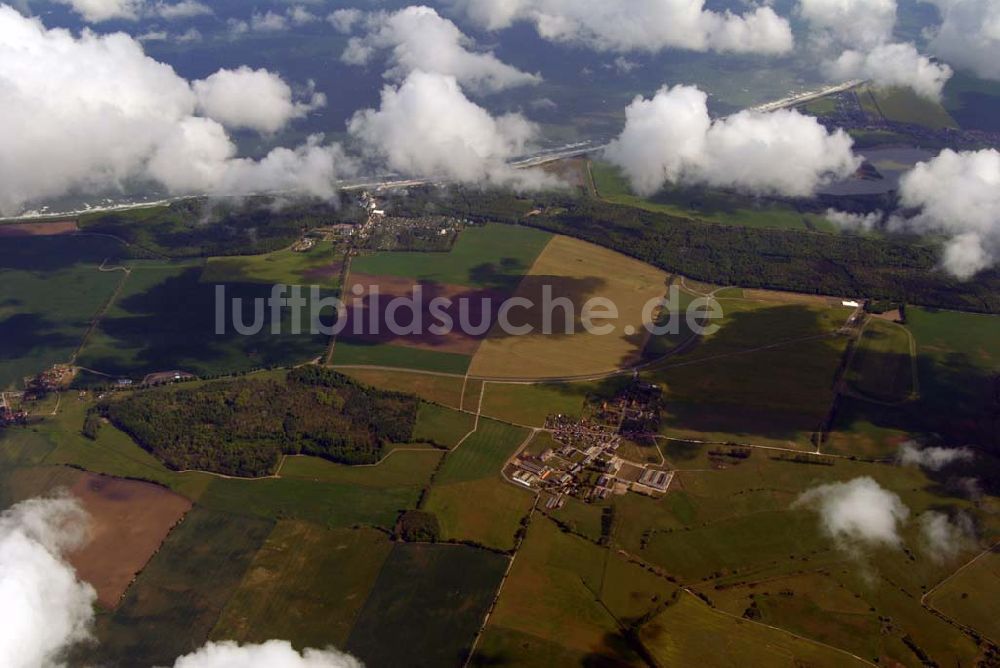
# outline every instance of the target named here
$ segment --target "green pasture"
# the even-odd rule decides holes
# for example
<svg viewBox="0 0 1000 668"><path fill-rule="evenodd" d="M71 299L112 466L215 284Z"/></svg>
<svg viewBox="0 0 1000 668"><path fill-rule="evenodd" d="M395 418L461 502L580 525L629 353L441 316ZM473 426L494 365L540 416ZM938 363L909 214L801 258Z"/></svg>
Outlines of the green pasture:
<svg viewBox="0 0 1000 668"><path fill-rule="evenodd" d="M387 344L371 344L340 337L335 344L332 362L334 366L364 366L397 368L458 375L465 374L472 359L468 355Z"/></svg>

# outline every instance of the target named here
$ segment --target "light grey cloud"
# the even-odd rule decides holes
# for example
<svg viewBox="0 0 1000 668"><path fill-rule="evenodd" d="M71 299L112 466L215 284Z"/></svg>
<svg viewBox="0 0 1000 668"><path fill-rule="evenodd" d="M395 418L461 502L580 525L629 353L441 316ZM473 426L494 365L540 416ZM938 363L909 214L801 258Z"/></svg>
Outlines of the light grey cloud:
<svg viewBox="0 0 1000 668"><path fill-rule="evenodd" d="M47 30L40 20L25 17L9 7L0 6L0 81L5 94L0 95L0 122L6 130L0 134L0 212L12 216L28 203L71 193L99 193L123 189L137 181L154 180L176 193L213 193L224 187L244 188L232 176L238 172L260 187L274 174L265 161L239 160L234 145L220 122L199 114L199 94L170 67L147 56L138 41L122 33L100 35L85 31L78 36L64 30ZM353 162L338 163L344 153L336 146L320 146L314 139L311 144L289 154L304 161L288 173L301 177L301 191L324 196L332 192L332 184L316 191L320 178L335 173L350 174ZM283 92L268 98L268 113L251 120L259 126L277 123L273 102L286 102ZM229 106L224 97L210 104L221 117ZM295 185L284 176L276 186L285 189ZM287 163L289 152L280 152L281 159Z"/></svg>
<svg viewBox="0 0 1000 668"><path fill-rule="evenodd" d="M876 85L886 87L902 86L911 88L918 94L933 100L939 100L944 85L953 73L949 67L920 54L914 43L894 41L894 31L897 19L897 0L799 0L797 10L808 26L810 47L824 62L824 68L830 78L842 80L858 78L872 80Z"/></svg>
<svg viewBox="0 0 1000 668"><path fill-rule="evenodd" d="M65 562L64 554L82 545L87 537L88 518L77 502L67 497L27 500L0 514L0 598L3 608L3 622L0 626L0 663L7 668L59 667L63 665L62 656L67 648L91 638L96 592L91 586L78 580L72 567Z"/></svg>
<svg viewBox="0 0 1000 668"><path fill-rule="evenodd" d="M993 0L926 0L938 6L943 18L942 25L930 31L932 35L930 47L933 52L957 67L970 70L980 77L1000 82L1000 4Z"/></svg>
<svg viewBox="0 0 1000 668"><path fill-rule="evenodd" d="M898 528L909 518L909 511L897 494L883 488L873 478L865 476L842 482L821 485L808 490L797 499L793 506L813 508L818 512L823 530L844 548L853 551L863 547L891 546L896 547L902 543Z"/></svg>
<svg viewBox="0 0 1000 668"><path fill-rule="evenodd" d="M201 113L231 128L249 128L265 134L274 133L286 126L291 120L303 117L326 104L325 96L312 90L312 85L305 93L305 100L296 101L291 88L281 77L265 69L254 69L244 66L235 69L222 69L204 79L193 82L193 90L196 96L198 108Z"/></svg>
<svg viewBox="0 0 1000 668"><path fill-rule="evenodd" d="M198 650L177 659L172 668L363 668L362 663L352 656L333 649L320 650L316 649L306 649L301 653L293 648L288 641L271 640L262 644L240 645L232 641L218 642L210 642Z"/></svg>
<svg viewBox="0 0 1000 668"><path fill-rule="evenodd" d="M412 72L399 86L387 86L383 89L380 108L358 111L349 122L349 133L365 147L367 154L385 164L390 169L408 176L449 178L466 183L504 185L524 188L555 184L539 170L514 170L505 163L511 158L523 154L538 132L536 126L519 114L508 114L494 118L484 109L467 99L453 76L417 71Z"/></svg>
<svg viewBox="0 0 1000 668"><path fill-rule="evenodd" d="M460 31L453 22L440 16L434 9L423 6L411 6L395 12L378 12L366 15L357 23L365 29L364 36L351 38L342 56L345 62L357 65L366 64L376 52L388 51L391 67L386 73L387 79L402 80L414 69L454 76L464 88L479 92L494 92L512 87L540 83L541 76L521 71L501 61L493 53L474 51L474 42Z"/></svg>
<svg viewBox="0 0 1000 668"><path fill-rule="evenodd" d="M957 461L971 461L976 454L969 448L949 448L933 446L929 447L922 447L913 441L901 444L897 459L901 466L917 466L934 471L938 471L950 464Z"/></svg>
<svg viewBox="0 0 1000 668"><path fill-rule="evenodd" d="M897 219L897 225L919 232L935 232L947 236L942 262L944 268L959 278L968 279L980 271L995 265L1000 257L1000 152L994 149L961 152L945 149L935 158L918 164L900 179L900 198L902 206L918 210L917 215L905 220Z"/></svg>
<svg viewBox="0 0 1000 668"><path fill-rule="evenodd" d="M925 551L934 561L941 562L949 560L961 553L974 547L975 526L971 518L967 513L960 512L951 517L944 513L936 511L927 511L920 516L920 524L922 543Z"/></svg>
<svg viewBox="0 0 1000 668"><path fill-rule="evenodd" d="M767 113L745 112L713 121L708 114L706 94L693 86L662 87L651 100L637 97L626 109L626 124L621 134L605 150L606 158L622 168L636 193L649 196L668 183L691 183L733 188L756 193L776 193L798 196L809 196L823 183L852 174L861 163L852 150L853 141L842 131L830 133L813 118L789 109Z"/></svg>
<svg viewBox="0 0 1000 668"><path fill-rule="evenodd" d="M744 53L781 54L791 51L794 41L789 23L767 6L752 5L743 15L706 9L704 0L514 0L451 0L452 6L481 28L495 30L506 28L519 21L532 23L539 35L550 41L583 45L597 50L621 53L637 51L656 52L666 49Z"/></svg>
<svg viewBox="0 0 1000 668"><path fill-rule="evenodd" d="M875 228L884 218L884 213L881 211L877 211L866 214L858 214L840 211L831 208L826 211L825 215L825 219L843 229L850 230L854 230L869 231Z"/></svg>

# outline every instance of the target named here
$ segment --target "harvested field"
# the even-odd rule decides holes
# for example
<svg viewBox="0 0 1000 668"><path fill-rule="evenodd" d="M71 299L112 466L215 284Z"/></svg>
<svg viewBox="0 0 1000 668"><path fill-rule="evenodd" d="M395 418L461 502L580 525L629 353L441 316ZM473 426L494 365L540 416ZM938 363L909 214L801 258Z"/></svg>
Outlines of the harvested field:
<svg viewBox="0 0 1000 668"><path fill-rule="evenodd" d="M76 220L23 223L0 224L0 237L51 236L77 233L79 229Z"/></svg>
<svg viewBox="0 0 1000 668"><path fill-rule="evenodd" d="M488 331L476 335L473 330L481 323L494 321L506 293L499 290L469 288L461 285L420 282L405 277L351 273L349 283L351 288L361 286L363 290L362 308L354 308L354 298L350 300L346 326L340 336L342 340L372 344L388 344L470 355L475 353ZM456 325L450 332L437 334L427 330L440 322L441 316L431 312L431 301L448 299L452 304L442 309ZM390 313L390 300L409 299L419 306L419 310L407 305ZM405 331L411 328L420 332L413 334L395 334L392 330ZM461 315L459 306L464 303L468 305L465 317ZM458 326L463 317L470 327Z"/></svg>
<svg viewBox="0 0 1000 668"><path fill-rule="evenodd" d="M172 528L191 509L191 502L178 494L154 484L86 473L71 487L71 493L79 499L91 518L90 539L87 545L69 555L68 559L81 579L91 584L97 591L99 604L108 609L116 607L131 582L157 550Z"/></svg>
<svg viewBox="0 0 1000 668"><path fill-rule="evenodd" d="M383 389L413 394L427 401L459 409L464 379L459 377L434 375L417 372L392 371L379 369L345 368L341 372L364 384Z"/></svg>
<svg viewBox="0 0 1000 668"><path fill-rule="evenodd" d="M648 335L643 323L642 311L645 304L666 294L667 275L658 269L610 250L568 237L555 237L544 250L515 292L515 297L527 299L535 306L529 310L511 309L510 324L516 327L531 326L532 334L509 337L496 326L480 347L469 370L475 375L499 378L553 378L602 373L626 367L640 360ZM608 298L617 308L618 318L605 320L595 318L594 325L610 324L615 329L605 336L588 333L581 322L583 307L591 298ZM572 333L565 334L564 309L553 308L552 334L543 334L545 294L554 302L562 297L574 305Z"/></svg>

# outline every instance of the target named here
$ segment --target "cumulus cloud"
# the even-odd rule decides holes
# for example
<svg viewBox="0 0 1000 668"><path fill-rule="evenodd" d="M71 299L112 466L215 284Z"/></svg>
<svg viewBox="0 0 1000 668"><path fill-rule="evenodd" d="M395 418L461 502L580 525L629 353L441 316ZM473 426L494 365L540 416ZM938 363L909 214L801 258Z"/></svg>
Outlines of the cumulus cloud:
<svg viewBox="0 0 1000 668"><path fill-rule="evenodd" d="M145 5L144 0L55 0L61 4L68 5L87 22L94 23L115 19L130 20L138 20Z"/></svg>
<svg viewBox="0 0 1000 668"><path fill-rule="evenodd" d="M796 196L810 196L820 184L852 174L861 163L852 150L853 141L843 131L829 132L815 119L790 109L764 113L745 111L724 119L712 120L708 114L706 94L693 86L678 86L661 88L652 99L636 98L626 109L626 124L621 134L605 150L606 158L623 169L634 190L641 195L651 195L667 183L695 183L734 188L757 193L774 193Z"/></svg>
<svg viewBox="0 0 1000 668"><path fill-rule="evenodd" d="M909 510L895 493L884 489L872 478L865 476L845 482L821 485L805 492L794 502L793 507L810 507L818 511L824 531L845 548L853 550L863 546L897 546L901 544L898 528L909 517Z"/></svg>
<svg viewBox="0 0 1000 668"><path fill-rule="evenodd" d="M173 668L363 668L362 663L352 656L332 649L323 650L307 649L300 653L286 641L273 640L259 645L240 645L234 642L210 642L197 651L177 659Z"/></svg>
<svg viewBox="0 0 1000 668"><path fill-rule="evenodd" d="M583 45L597 50L622 53L636 51L655 52L670 48L715 52L781 54L791 51L794 41L789 23L767 6L755 6L744 14L707 10L704 0L634 0L628 3L603 0L452 0L452 5L480 27L491 30L504 29L519 21L531 22L541 37L556 42Z"/></svg>
<svg viewBox="0 0 1000 668"><path fill-rule="evenodd" d="M354 8L338 9L330 13L327 17L327 21L339 32L345 34L351 33L355 25L364 19L365 14L362 10Z"/></svg>
<svg viewBox="0 0 1000 668"><path fill-rule="evenodd" d="M199 98L188 81L177 75L172 68L147 56L138 41L122 33L99 35L86 31L77 36L63 29L48 29L37 19L26 18L8 6L0 6L0 123L5 129L0 136L0 212L13 216L27 203L72 192L97 193L123 188L138 181L154 180L176 193L218 192L219 188L232 186L236 193L250 192L232 176L237 173L252 176L255 186L262 186L266 176L274 173L265 161L237 160L232 142L218 121L198 115ZM328 196L331 186L315 191L318 178L334 172L342 153L337 146L321 147L314 143L290 154L302 160L291 173L301 177L302 192ZM286 161L290 153L281 151L272 157ZM279 185L284 188L294 185L284 177ZM325 158L317 161L317 151L323 151ZM320 174L306 171L322 167Z"/></svg>
<svg viewBox="0 0 1000 668"><path fill-rule="evenodd" d="M935 158L918 164L900 179L900 199L902 206L919 210L918 214L900 224L916 231L942 233L950 239L946 242L942 263L945 269L961 279L969 279L978 272L996 264L1000 256L1000 151L990 149L973 152L961 152L945 149Z"/></svg>
<svg viewBox="0 0 1000 668"><path fill-rule="evenodd" d="M0 516L0 599L3 603L2 623L0 627L0 664L10 668L32 668L62 665L62 655L70 646L89 639L96 593L90 585L80 582L62 555L82 545L86 538L88 518L77 502L67 497L28 500L5 511Z"/></svg>
<svg viewBox="0 0 1000 668"><path fill-rule="evenodd" d="M898 462L904 466L917 466L931 470L938 471L950 464L957 461L971 461L974 457L974 452L968 448L920 447L916 442L907 442L901 446L898 455Z"/></svg>
<svg viewBox="0 0 1000 668"><path fill-rule="evenodd" d="M947 65L939 64L920 54L914 44L893 42L893 34L897 17L897 0L799 0L797 11L809 27L811 47L822 56L828 76L837 79L869 79L879 86L887 87L898 86L911 88L918 94L933 100L940 99L942 88L953 73Z"/></svg>
<svg viewBox="0 0 1000 668"><path fill-rule="evenodd" d="M928 511L921 515L920 520L921 535L924 549L935 561L941 562L946 561L971 548L974 544L975 527L971 517L962 511L951 518L946 514L936 511Z"/></svg>
<svg viewBox="0 0 1000 668"><path fill-rule="evenodd" d="M881 211L876 211L866 214L858 214L845 212L830 208L825 212L825 219L843 229L852 230L870 231L876 227L884 218L884 213Z"/></svg>
<svg viewBox="0 0 1000 668"><path fill-rule="evenodd" d="M827 64L827 68L834 78L845 79L857 78L868 79L883 87L908 87L921 96L934 100L939 100L944 86L954 73L948 65L935 62L919 53L912 43L895 43L877 46L866 52L851 50L844 51L837 59Z"/></svg>
<svg viewBox="0 0 1000 668"><path fill-rule="evenodd" d="M518 187L530 187L553 183L540 172L533 170L514 170L505 162L523 153L537 133L537 127L519 114L507 114L496 118L466 98L454 77L416 70L400 86L387 86L383 89L380 108L358 111L348 123L349 133L364 145L369 154L387 165L390 169L409 176L449 178L463 182L503 184Z"/></svg>
<svg viewBox="0 0 1000 668"><path fill-rule="evenodd" d="M279 76L265 69L254 69L244 66L234 70L222 69L205 79L193 82L193 89L198 101L198 108L205 115L231 128L249 128L265 134L277 132L293 119L303 117L326 103L325 95L309 90L309 101L299 102L294 101L291 87Z"/></svg>
<svg viewBox="0 0 1000 668"><path fill-rule="evenodd" d="M366 64L375 52L386 51L390 53L391 68L385 73L388 78L401 80L414 70L438 73L453 76L466 88L482 92L493 92L516 86L541 82L540 76L524 72L502 62L491 53L470 51L475 44L449 20L440 16L434 9L424 6L411 6L393 13L379 12L368 15L361 21L366 31L364 37L352 37L342 56L343 61L354 65Z"/></svg>
<svg viewBox="0 0 1000 668"><path fill-rule="evenodd" d="M168 20L189 18L213 13L212 9L203 3L196 0L181 0L172 4L161 0L151 3L146 0L55 0L60 3L69 6L87 22L96 23L115 19L134 21L144 17L156 17Z"/></svg>
<svg viewBox="0 0 1000 668"><path fill-rule="evenodd" d="M860 49L870 49L891 39L897 16L897 7L896 0L799 0L798 13L808 24L812 33L812 38L828 44L848 45Z"/></svg>
<svg viewBox="0 0 1000 668"><path fill-rule="evenodd" d="M943 18L942 24L934 31L930 46L932 51L957 67L970 70L980 77L1000 81L1000 5L994 0L929 0L939 8Z"/></svg>

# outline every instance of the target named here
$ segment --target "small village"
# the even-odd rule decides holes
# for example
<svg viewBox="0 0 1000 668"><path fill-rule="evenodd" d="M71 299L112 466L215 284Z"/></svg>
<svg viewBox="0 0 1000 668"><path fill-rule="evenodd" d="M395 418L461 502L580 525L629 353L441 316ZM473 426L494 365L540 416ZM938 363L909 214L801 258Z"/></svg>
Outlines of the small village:
<svg viewBox="0 0 1000 668"><path fill-rule="evenodd" d="M673 472L664 468L631 462L619 454L620 447L627 441L640 445L653 446L659 426L660 389L655 385L635 380L630 386L610 400L603 400L591 406L591 414L578 419L562 415L550 415L544 426L558 447L549 448L538 454L521 454L514 458L505 472L510 480L527 488L549 492L545 505L549 509L556 509L564 505L566 495L586 501L597 501L632 492L658 497L666 492L673 478Z"/></svg>

